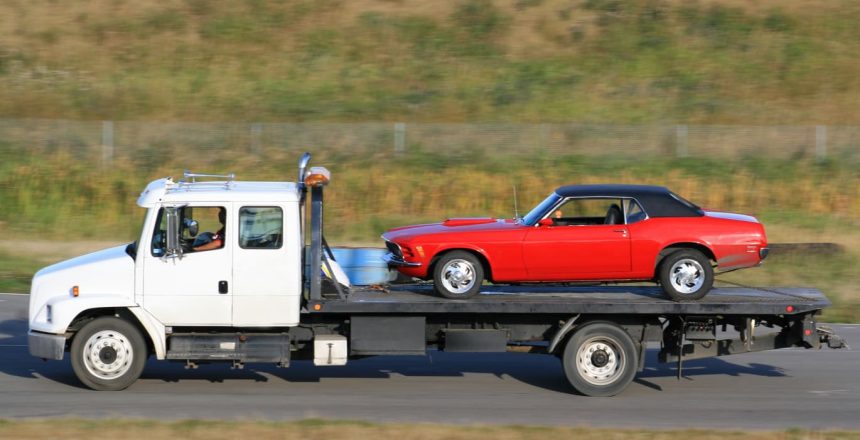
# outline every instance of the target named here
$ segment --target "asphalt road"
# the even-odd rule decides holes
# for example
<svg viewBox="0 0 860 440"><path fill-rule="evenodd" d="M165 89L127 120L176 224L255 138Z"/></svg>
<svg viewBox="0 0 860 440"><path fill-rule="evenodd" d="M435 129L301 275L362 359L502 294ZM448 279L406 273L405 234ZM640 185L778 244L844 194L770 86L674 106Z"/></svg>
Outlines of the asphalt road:
<svg viewBox="0 0 860 440"><path fill-rule="evenodd" d="M677 381L674 366L657 364L655 350L650 350L646 368L623 394L610 398L587 398L572 393L564 378L560 362L552 356L514 353L496 354L433 353L426 357L379 357L353 361L343 367L315 367L308 362L295 362L288 370L265 365L232 371L228 365L201 365L198 370L185 370L181 364L149 361L140 381L123 392L93 392L78 384L68 360L45 362L29 356L26 345L26 322L27 296L0 295L0 418L106 417L174 419L189 418L220 419L273 419L330 418L393 422L566 425L608 427L690 427L732 429L784 429L794 427L814 429L860 429L860 352L853 350L814 350L789 349L686 362L684 379ZM860 326L836 325L834 329L850 343L860 344Z"/></svg>

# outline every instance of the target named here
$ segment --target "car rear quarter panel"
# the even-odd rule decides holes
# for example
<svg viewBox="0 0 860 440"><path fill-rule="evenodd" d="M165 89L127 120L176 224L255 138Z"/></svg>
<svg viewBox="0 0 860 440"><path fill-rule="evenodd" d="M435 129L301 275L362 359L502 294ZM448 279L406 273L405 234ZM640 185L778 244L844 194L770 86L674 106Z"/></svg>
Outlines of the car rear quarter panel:
<svg viewBox="0 0 860 440"><path fill-rule="evenodd" d="M708 217L686 217L682 218L652 218L629 225L632 251L632 264L634 276L646 278L653 275L661 250L680 243L694 243L707 247L716 259L719 269L726 269L753 266L759 263L759 249L767 245L763 227L759 223Z"/></svg>

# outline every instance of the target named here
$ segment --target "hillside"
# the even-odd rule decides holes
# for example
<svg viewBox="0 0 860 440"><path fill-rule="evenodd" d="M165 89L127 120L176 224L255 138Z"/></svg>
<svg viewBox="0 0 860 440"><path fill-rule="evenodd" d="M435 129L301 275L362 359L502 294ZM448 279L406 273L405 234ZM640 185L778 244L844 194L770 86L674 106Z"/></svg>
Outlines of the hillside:
<svg viewBox="0 0 860 440"><path fill-rule="evenodd" d="M496 121L665 122L767 124L860 124L860 57L860 3L855 1L767 0L758 1L604 0L294 0L205 1L201 0L98 0L75 2L11 0L0 3L0 117L163 120L348 121Z"/></svg>

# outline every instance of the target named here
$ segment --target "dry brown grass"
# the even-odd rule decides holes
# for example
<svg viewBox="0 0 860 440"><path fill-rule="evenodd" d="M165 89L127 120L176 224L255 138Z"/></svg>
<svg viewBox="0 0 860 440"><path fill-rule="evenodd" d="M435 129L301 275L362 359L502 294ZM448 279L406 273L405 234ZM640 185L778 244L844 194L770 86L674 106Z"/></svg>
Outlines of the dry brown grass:
<svg viewBox="0 0 860 440"><path fill-rule="evenodd" d="M177 422L52 420L50 421L0 422L0 439L54 439L60 437L68 440L99 438L145 439L150 440L169 439L230 440L238 438L265 440L269 439L292 440L328 440L334 438L385 440L389 439L432 440L494 439L501 440L544 440L548 438L574 438L584 440L646 440L677 440L694 438L702 440L821 440L858 438L856 432L790 430L785 431L680 430L604 429L524 426L487 426L479 425L461 426L432 424L379 424L358 422L313 420L297 422L220 422L186 421Z"/></svg>

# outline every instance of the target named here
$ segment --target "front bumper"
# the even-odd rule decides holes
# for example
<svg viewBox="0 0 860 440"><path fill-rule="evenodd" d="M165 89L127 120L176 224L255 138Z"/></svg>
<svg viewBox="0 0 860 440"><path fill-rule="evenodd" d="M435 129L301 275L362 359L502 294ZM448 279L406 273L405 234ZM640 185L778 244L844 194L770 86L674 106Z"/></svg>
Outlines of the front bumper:
<svg viewBox="0 0 860 440"><path fill-rule="evenodd" d="M387 263L389 267L419 267L423 264L419 262L408 262L403 259L403 257L398 256L393 253L389 252L383 256L383 260Z"/></svg>
<svg viewBox="0 0 860 440"><path fill-rule="evenodd" d="M28 333L28 344L30 355L43 359L62 360L64 355L66 340L64 336L60 335L44 333L31 330Z"/></svg>

